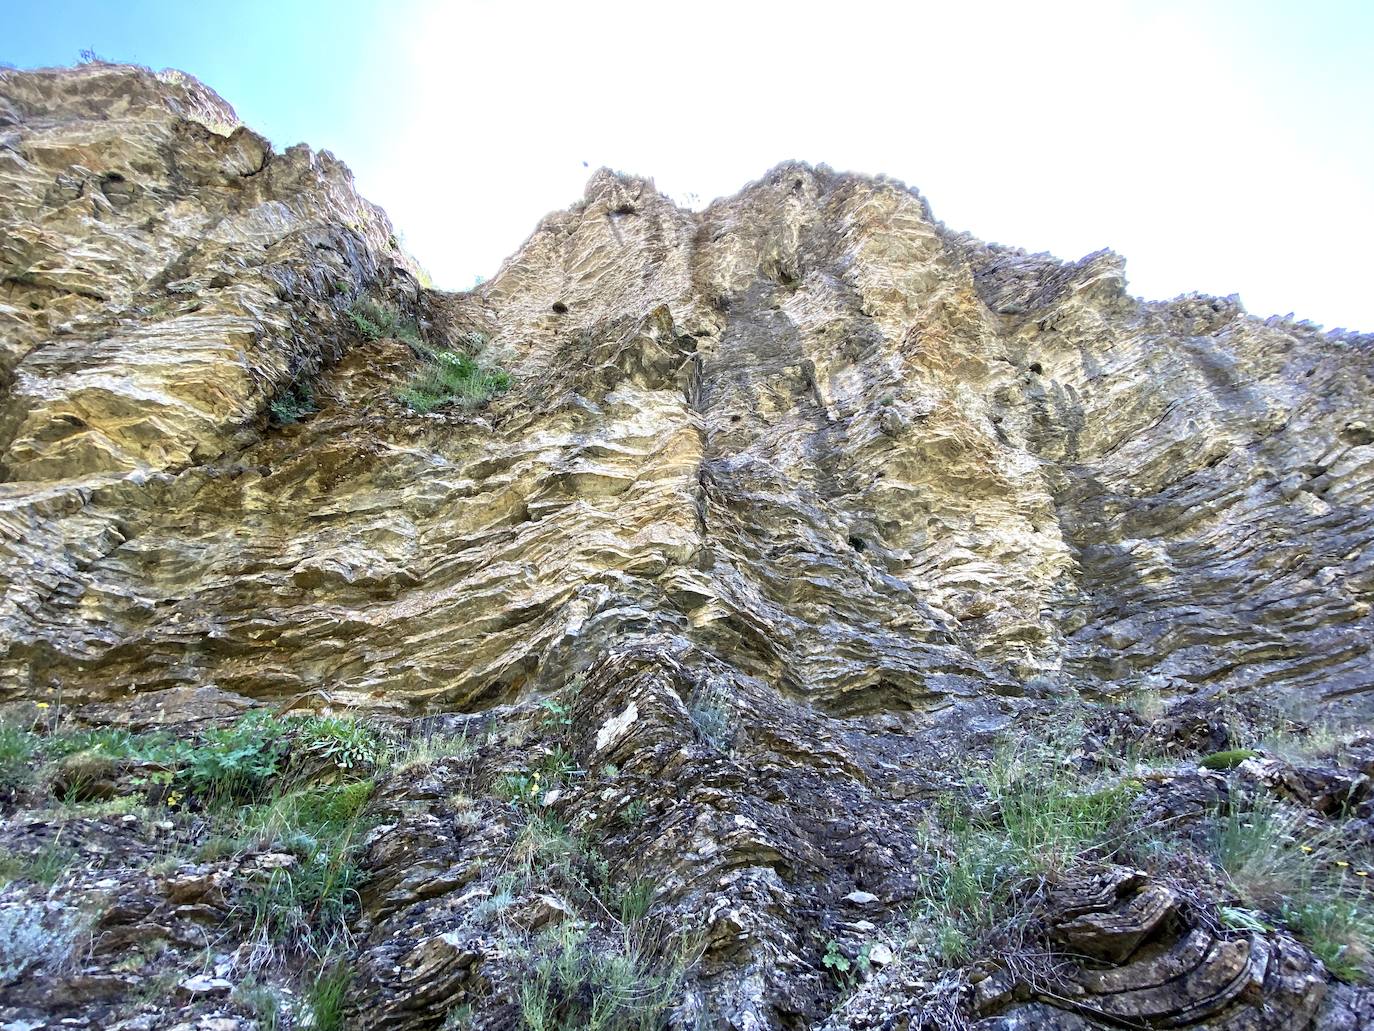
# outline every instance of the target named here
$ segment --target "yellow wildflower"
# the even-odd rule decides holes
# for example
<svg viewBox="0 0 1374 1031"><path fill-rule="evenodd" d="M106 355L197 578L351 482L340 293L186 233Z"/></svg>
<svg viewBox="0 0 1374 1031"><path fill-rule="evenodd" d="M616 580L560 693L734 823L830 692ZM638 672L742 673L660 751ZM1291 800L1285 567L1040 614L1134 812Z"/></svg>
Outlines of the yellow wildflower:
<svg viewBox="0 0 1374 1031"><path fill-rule="evenodd" d="M1306 845L1301 846L1301 850L1306 853L1310 853L1313 852L1313 847Z"/></svg>
<svg viewBox="0 0 1374 1031"><path fill-rule="evenodd" d="M1344 868L1348 867L1349 865L1348 861L1342 860L1337 860L1335 865L1339 867Z"/></svg>
<svg viewBox="0 0 1374 1031"><path fill-rule="evenodd" d="M42 709L46 709L50 707L50 703L46 702L36 702L36 707L41 710Z"/></svg>

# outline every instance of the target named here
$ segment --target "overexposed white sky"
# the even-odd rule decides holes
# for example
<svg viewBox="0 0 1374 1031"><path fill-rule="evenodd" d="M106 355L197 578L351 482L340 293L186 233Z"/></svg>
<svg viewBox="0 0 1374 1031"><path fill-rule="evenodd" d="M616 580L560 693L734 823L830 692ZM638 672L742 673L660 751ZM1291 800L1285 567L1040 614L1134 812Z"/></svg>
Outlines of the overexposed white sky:
<svg viewBox="0 0 1374 1031"><path fill-rule="evenodd" d="M1148 297L1237 292L1256 314L1293 312L1327 325L1374 330L1374 264L1368 257L1374 222L1374 3L821 3L737 3L431 4L417 7L390 60L403 101L379 129L386 145L358 154L344 153L366 194L384 206L439 285L461 289L494 272L546 212L575 201L592 170L602 165L651 176L670 197L710 199L733 192L787 157L896 177L921 190L945 223L989 239L1073 258L1106 245L1126 255L1132 292Z"/></svg>

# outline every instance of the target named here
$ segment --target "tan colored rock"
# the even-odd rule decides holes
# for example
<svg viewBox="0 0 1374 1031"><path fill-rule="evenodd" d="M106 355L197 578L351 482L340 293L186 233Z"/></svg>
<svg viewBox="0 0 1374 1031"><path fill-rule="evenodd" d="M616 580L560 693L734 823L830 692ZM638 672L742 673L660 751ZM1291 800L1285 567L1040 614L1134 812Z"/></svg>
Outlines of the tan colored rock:
<svg viewBox="0 0 1374 1031"><path fill-rule="evenodd" d="M460 821L452 797L491 799L495 779L553 752L538 699L560 689L571 699L559 741L587 777L544 792L551 814L602 836L622 883L653 875L656 898L702 943L681 1023L741 1028L890 1026L895 1013L962 1012L974 994L956 971L925 979L894 954L831 1020L837 988L815 945L846 892L884 934L913 891L915 838L945 761L1063 694L1231 695L1369 712L1374 461L1374 338L1247 316L1233 298L1144 302L1127 294L1122 258L1104 251L1070 262L980 242L937 221L923 197L899 183L788 163L701 212L682 210L640 178L598 171L578 204L548 216L491 281L464 295L421 290L382 213L359 198L342 163L299 146L277 155L206 88L184 76L98 64L0 77L0 702L47 700L93 723L174 727L230 718L254 702L481 715L480 763L439 763L385 784L364 853L352 1015L359 1028L437 1028L453 1006L478 1000L488 1028L516 1026L518 987L531 964L499 934L498 877L519 845L515 806L494 801ZM1319 1007L1327 983L1307 952L1280 935L1218 936L1185 920L1172 892L1133 876L1093 885L1045 921L1086 958L1071 971L1071 997L1038 996L1014 975L983 978L984 1027L1302 1026ZM417 367L413 345L359 336L348 312L365 297L415 318L430 346L481 353L513 374L513 388L485 406L412 413L395 394ZM214 884L195 873L131 920L219 926ZM272 405L308 384L319 411L283 426ZM1208 811L1226 778L1196 774L1188 811ZM622 819L630 793L653 819ZM1340 996L1339 1013L1364 1013L1364 1000ZM1289 790L1335 798L1305 777Z"/></svg>

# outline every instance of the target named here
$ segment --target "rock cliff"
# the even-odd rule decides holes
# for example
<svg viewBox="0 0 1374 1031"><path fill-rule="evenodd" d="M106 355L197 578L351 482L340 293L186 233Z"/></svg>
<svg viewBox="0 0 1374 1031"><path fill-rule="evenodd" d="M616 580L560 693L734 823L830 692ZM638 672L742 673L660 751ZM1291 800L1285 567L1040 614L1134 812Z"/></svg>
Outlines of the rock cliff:
<svg viewBox="0 0 1374 1031"><path fill-rule="evenodd" d="M1359 1027L1374 1009L1354 967L1334 980L1296 924L1235 917L1237 873L1213 891L1117 849L1087 848L1083 862L1035 866L1014 939L955 964L930 954L919 909L951 847L930 822L950 796L1005 822L1010 802L964 768L996 759L1009 740L1051 739L1099 795L1129 749L1151 747L1175 765L1129 779L1128 819L1183 826L1279 785L1316 832L1367 845L1369 742L1304 760L1251 749L1228 772L1197 763L1281 723L1366 718L1374 707L1374 338L1246 315L1235 297L1144 302L1127 294L1122 258L1106 250L1072 262L979 241L942 225L918 193L895 182L788 163L699 213L677 207L647 180L600 170L573 208L548 216L491 280L463 295L424 288L383 213L359 197L342 163L299 145L279 154L189 76L96 64L0 76L0 702L39 737L38 756L68 727L213 738L249 710L348 713L380 741L462 742L376 771L347 930L347 1027L980 1027ZM60 1015L109 1027L250 1027L242 972L284 970L222 937L244 911L227 884L271 850L150 873L168 841L203 846L212 808L178 800L182 764L125 749L98 794L58 778L56 792L89 801L145 791L127 765L155 763L153 814L70 814L57 832L33 783L12 797L5 838L15 854L72 841L121 900L98 916L85 971L9 989L12 1022ZM190 950L196 928L216 928L213 986L179 987L176 1006L130 1007L137 968L114 970L136 940ZM483 402L414 410L399 392L421 363L456 353L511 374L511 387ZM645 997L633 1023L596 1022L591 981L558 982L572 947L653 968L618 997ZM599 883L644 888L655 931L644 933ZM543 983L549 1023L538 1024L525 998Z"/></svg>

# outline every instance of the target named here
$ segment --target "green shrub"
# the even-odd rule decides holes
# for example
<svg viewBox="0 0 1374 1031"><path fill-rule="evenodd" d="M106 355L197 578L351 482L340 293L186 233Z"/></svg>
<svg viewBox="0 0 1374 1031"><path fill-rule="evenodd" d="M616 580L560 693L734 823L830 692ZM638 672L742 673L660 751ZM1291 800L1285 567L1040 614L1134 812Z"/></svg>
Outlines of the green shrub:
<svg viewBox="0 0 1374 1031"><path fill-rule="evenodd" d="M269 409L273 422L279 425L293 424L318 410L313 391L313 386L309 381L301 380L291 383L288 387L269 402Z"/></svg>
<svg viewBox="0 0 1374 1031"><path fill-rule="evenodd" d="M264 713L249 713L227 728L206 730L197 743L180 748L181 775L188 788L211 802L245 798L260 793L263 788L280 770L287 751L286 725Z"/></svg>
<svg viewBox="0 0 1374 1031"><path fill-rule="evenodd" d="M696 698L689 708L689 715L694 725L704 741L717 751L728 752L733 742L732 713L726 701L712 696Z"/></svg>
<svg viewBox="0 0 1374 1031"><path fill-rule="evenodd" d="M924 843L928 856L916 876L917 892L912 914L914 935L931 945L936 958L948 966L960 966L972 959L979 945L1012 914L1014 889L1022 876L1011 846L992 828L977 828L963 822L950 830L947 843L932 835Z"/></svg>
<svg viewBox="0 0 1374 1031"><path fill-rule="evenodd" d="M346 771L375 766L384 755L384 748L375 731L364 723L350 717L316 716L307 719L301 724L297 734L297 746L306 753L328 761L340 770Z"/></svg>
<svg viewBox="0 0 1374 1031"><path fill-rule="evenodd" d="M472 356L449 350L434 350L423 357L421 368L411 376L397 394L398 398L415 412L425 414L450 403L466 408L476 408L509 389L511 382L509 374L498 368L485 366Z"/></svg>
<svg viewBox="0 0 1374 1031"><path fill-rule="evenodd" d="M423 346L418 324L412 319L405 318L395 307L362 298L350 308L347 315L357 330L368 340L389 338L398 339L417 349Z"/></svg>

